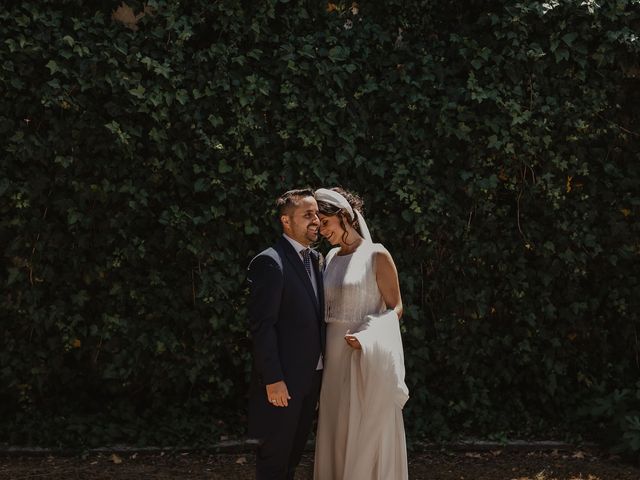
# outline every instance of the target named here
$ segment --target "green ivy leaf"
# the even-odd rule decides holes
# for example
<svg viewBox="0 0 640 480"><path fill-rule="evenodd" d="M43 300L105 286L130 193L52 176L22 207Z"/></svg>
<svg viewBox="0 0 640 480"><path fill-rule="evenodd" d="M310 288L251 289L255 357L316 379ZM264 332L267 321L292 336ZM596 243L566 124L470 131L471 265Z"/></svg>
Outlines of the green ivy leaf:
<svg viewBox="0 0 640 480"><path fill-rule="evenodd" d="M50 60L46 65L46 69L47 67L50 71L51 76L52 75L61 70L60 69L57 64L54 60Z"/></svg>
<svg viewBox="0 0 640 480"><path fill-rule="evenodd" d="M129 90L129 93L135 97L141 99L143 99L146 91L146 88L141 85L139 85L135 88Z"/></svg>

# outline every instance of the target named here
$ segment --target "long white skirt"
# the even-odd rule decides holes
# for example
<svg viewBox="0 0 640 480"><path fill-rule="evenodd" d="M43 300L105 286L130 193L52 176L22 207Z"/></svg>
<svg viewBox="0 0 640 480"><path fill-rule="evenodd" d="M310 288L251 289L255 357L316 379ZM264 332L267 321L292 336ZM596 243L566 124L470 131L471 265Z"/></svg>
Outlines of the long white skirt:
<svg viewBox="0 0 640 480"><path fill-rule="evenodd" d="M363 346L363 351L355 351L345 343L344 336L348 330L354 328L354 323L329 323L327 327L327 337L315 453L314 480L408 480L407 455L402 410L407 397L405 393L400 395L392 380L394 365L393 360L365 335L357 335Z"/></svg>

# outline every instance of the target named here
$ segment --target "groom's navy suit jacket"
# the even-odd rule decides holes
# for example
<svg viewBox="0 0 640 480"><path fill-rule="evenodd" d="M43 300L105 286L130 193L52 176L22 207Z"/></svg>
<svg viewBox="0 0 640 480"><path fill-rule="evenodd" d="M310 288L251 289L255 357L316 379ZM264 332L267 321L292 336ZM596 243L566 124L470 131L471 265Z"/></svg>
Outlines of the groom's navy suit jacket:
<svg viewBox="0 0 640 480"><path fill-rule="evenodd" d="M287 239L281 237L273 247L262 252L251 261L248 272L250 295L248 308L251 334L253 342L253 369L249 403L249 435L256 438L262 438L276 427L278 414L274 416L274 407L268 403L265 385L284 380L291 398L305 396L311 390L319 359L324 347L325 332L324 311L324 297L322 277L319 267L319 254L311 251L312 268L315 275L318 294L317 299L309 277L298 253Z"/></svg>

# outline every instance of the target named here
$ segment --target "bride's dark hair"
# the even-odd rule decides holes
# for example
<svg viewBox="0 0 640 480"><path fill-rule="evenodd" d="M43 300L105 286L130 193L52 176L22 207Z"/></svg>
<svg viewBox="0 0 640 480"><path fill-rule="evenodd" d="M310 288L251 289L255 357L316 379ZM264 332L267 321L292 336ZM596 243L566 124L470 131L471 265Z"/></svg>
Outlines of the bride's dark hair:
<svg viewBox="0 0 640 480"><path fill-rule="evenodd" d="M362 236L363 236L355 211L356 210L362 214L364 214L364 202L357 194L347 191L340 187L334 187L330 189L342 195L348 202L354 211L354 217L352 221L348 213L339 207L322 201L318 201L318 208L320 213L327 216L338 216L340 224L344 231L341 239L346 243L347 230L345 222L352 226Z"/></svg>

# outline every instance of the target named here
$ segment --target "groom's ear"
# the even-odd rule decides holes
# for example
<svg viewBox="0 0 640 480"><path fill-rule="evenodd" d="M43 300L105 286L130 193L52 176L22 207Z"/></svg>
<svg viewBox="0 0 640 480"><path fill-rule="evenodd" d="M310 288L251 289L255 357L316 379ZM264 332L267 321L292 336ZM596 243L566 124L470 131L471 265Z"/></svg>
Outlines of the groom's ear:
<svg viewBox="0 0 640 480"><path fill-rule="evenodd" d="M281 215L280 218L281 223L283 226L284 227L290 227L290 220L288 216L289 215Z"/></svg>

